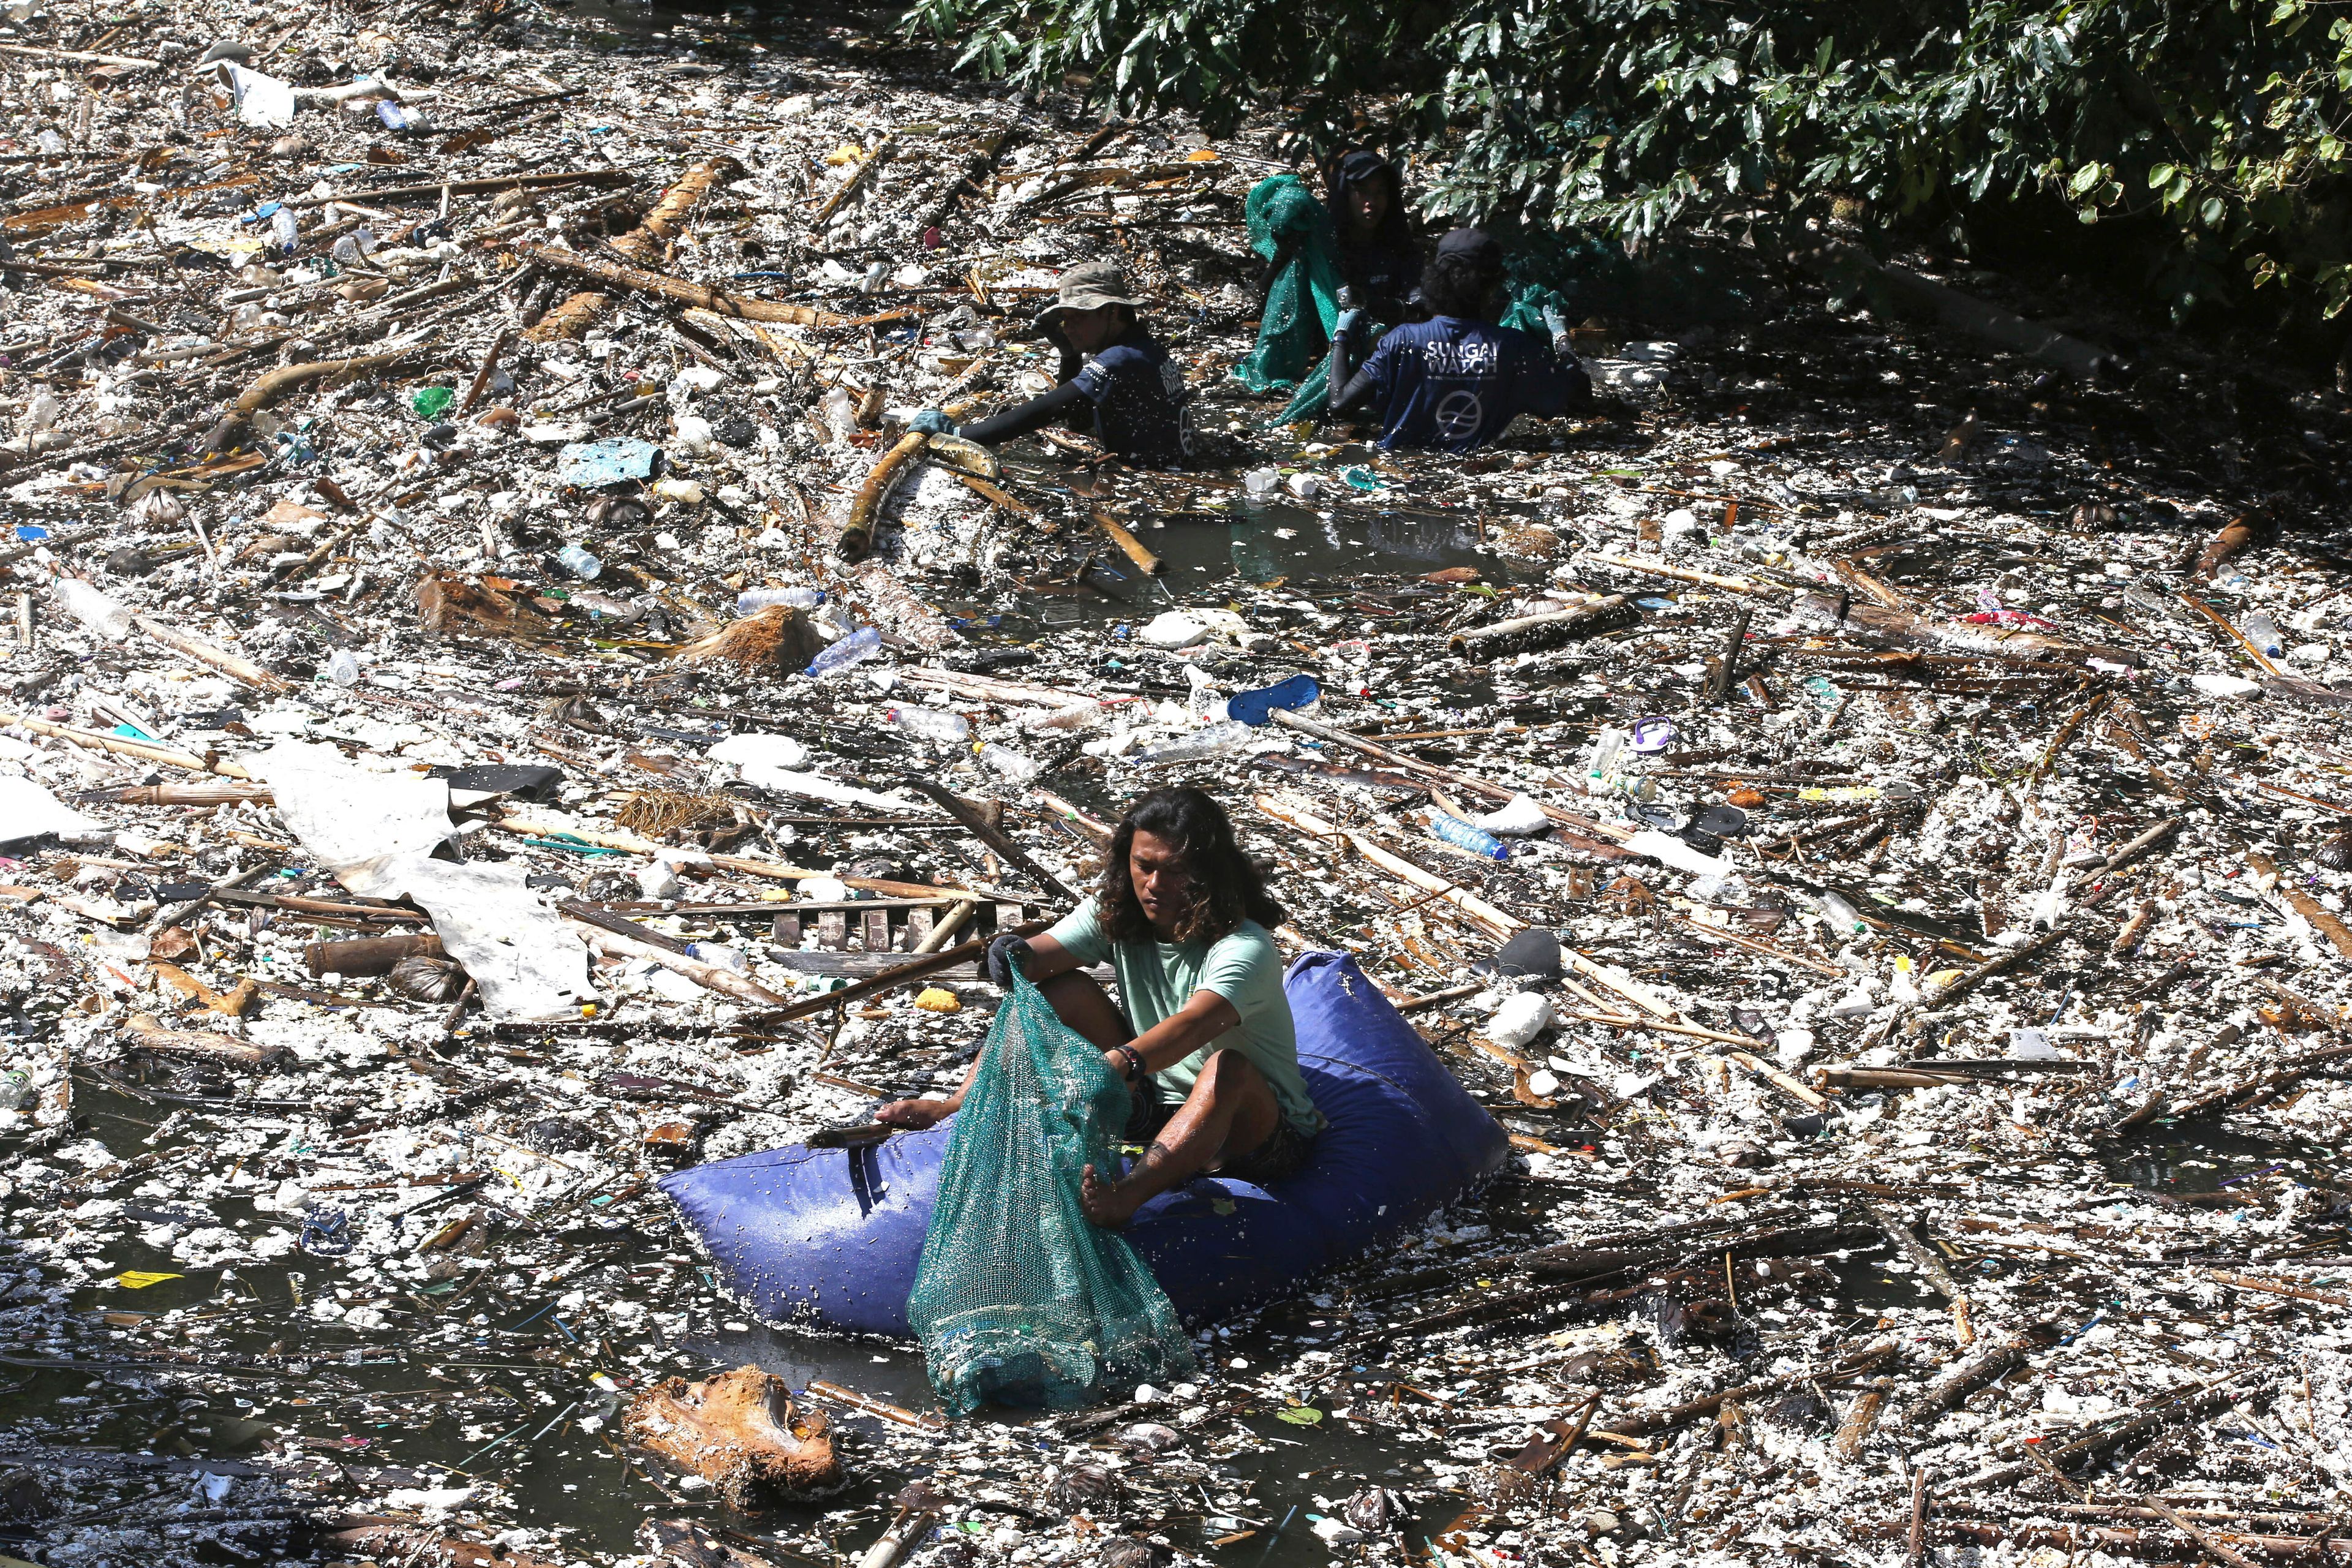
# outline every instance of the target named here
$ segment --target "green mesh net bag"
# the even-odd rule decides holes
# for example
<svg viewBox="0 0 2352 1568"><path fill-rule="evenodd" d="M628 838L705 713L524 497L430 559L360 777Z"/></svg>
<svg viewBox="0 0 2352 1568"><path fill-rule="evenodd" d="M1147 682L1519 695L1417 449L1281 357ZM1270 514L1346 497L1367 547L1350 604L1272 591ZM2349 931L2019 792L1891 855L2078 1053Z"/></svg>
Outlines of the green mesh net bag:
<svg viewBox="0 0 2352 1568"><path fill-rule="evenodd" d="M1087 1404L1103 1389L1171 1377L1192 1369L1192 1351L1171 1304L1140 1257L1124 1237L1089 1223L1077 1195L1084 1165L1116 1170L1114 1137L1129 1115L1129 1095L1095 1046L1064 1024L1034 985L1017 975L984 1044L982 1066L955 1123L908 1310L935 1391L952 1415L966 1415L988 1404L1067 1408Z"/></svg>
<svg viewBox="0 0 2352 1568"><path fill-rule="evenodd" d="M1321 368L1321 353L1339 315L1338 293L1344 281L1336 261L1336 243L1328 212L1298 176L1285 174L1261 181L1247 194L1245 214L1255 251L1269 262L1287 248L1290 257L1269 289L1254 352L1234 367L1233 375L1254 392L1287 391Z"/></svg>

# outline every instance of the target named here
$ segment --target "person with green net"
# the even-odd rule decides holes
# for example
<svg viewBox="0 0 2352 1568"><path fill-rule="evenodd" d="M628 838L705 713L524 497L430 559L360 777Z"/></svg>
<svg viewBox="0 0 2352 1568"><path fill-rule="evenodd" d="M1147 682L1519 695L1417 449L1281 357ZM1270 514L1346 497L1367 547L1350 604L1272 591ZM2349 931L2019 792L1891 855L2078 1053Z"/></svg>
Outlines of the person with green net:
<svg viewBox="0 0 2352 1568"><path fill-rule="evenodd" d="M1325 162L1325 180L1334 220L1338 268L1353 297L1352 304L1378 323L1400 323L1424 314L1415 296L1423 276L1423 256L1405 204L1401 173L1385 157L1366 149L1344 149Z"/></svg>
<svg viewBox="0 0 2352 1568"><path fill-rule="evenodd" d="M1325 348L1343 312L1353 309L1370 321L1387 323L1414 319L1421 265L1398 172L1387 160L1365 149L1343 149L1324 163L1324 179L1331 205L1328 210L1297 175L1275 175L1253 187L1244 205L1254 248L1265 260L1257 343L1232 374L1254 392L1290 392L1293 396L1276 423L1313 418L1325 399Z"/></svg>
<svg viewBox="0 0 2352 1568"><path fill-rule="evenodd" d="M1261 1186L1285 1180L1302 1169L1324 1124L1299 1071L1294 1023L1271 931L1286 920L1216 800L1195 787L1155 789L1137 801L1117 826L1098 891L1048 931L1034 939L1000 936L987 956L991 978L1010 987L1016 965L1067 1026L1099 1049L1130 1090L1127 1139L1144 1152L1122 1177L1086 1165L1079 1195L1087 1218L1105 1227L1123 1226L1143 1203L1206 1170ZM892 1101L877 1111L877 1121L909 1130L931 1126L961 1108L981 1065L977 1059L954 1097ZM1106 960L1113 966L1125 1012L1080 968Z"/></svg>

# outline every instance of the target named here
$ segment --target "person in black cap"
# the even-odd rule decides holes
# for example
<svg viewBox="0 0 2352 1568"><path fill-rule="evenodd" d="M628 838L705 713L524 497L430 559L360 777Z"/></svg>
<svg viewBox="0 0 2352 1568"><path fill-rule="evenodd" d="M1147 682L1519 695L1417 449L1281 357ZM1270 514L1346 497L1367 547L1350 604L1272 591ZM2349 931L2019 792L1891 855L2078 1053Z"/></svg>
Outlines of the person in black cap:
<svg viewBox="0 0 2352 1568"><path fill-rule="evenodd" d="M923 409L909 421L909 430L954 435L992 447L1057 422L1088 436L1122 458L1147 468L1180 466L1192 449L1187 392L1181 372L1136 313L1140 305L1118 261L1104 259L1074 266L1061 276L1056 302L1039 317L1038 326L1061 354L1055 387L1008 410L972 424L954 426L940 409Z"/></svg>
<svg viewBox="0 0 2352 1568"><path fill-rule="evenodd" d="M1327 163L1325 175L1339 247L1337 261L1358 306L1374 321L1401 321L1423 314L1411 306L1423 275L1423 258L1405 209L1401 174L1388 160L1367 149L1342 150Z"/></svg>
<svg viewBox="0 0 2352 1568"><path fill-rule="evenodd" d="M1441 241L1421 287L1433 317L1390 331L1360 367L1354 362L1355 339L1362 328L1362 311L1344 312L1331 335L1328 412L1333 418L1365 409L1381 424L1379 444L1385 448L1435 448L1464 454L1493 442L1519 414L1552 417L1591 405L1591 383L1580 364L1529 333L1496 324L1495 314L1504 277L1500 248L1484 231L1457 228Z"/></svg>

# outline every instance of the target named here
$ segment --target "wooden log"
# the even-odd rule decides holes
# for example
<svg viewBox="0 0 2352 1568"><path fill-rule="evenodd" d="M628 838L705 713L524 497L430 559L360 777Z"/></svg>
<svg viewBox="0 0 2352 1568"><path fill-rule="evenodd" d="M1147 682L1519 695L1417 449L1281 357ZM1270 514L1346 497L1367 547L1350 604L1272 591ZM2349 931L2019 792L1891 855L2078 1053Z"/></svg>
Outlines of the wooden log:
<svg viewBox="0 0 2352 1568"><path fill-rule="evenodd" d="M891 966L878 974L835 992L791 1003L770 1021L782 1022L861 1002L866 998L936 975L952 968L979 961L984 954L991 938L976 937L951 948ZM1010 933L1028 937L1048 929L1055 921L1041 919L1013 927Z"/></svg>
<svg viewBox="0 0 2352 1568"><path fill-rule="evenodd" d="M1929 1527L1930 1539L1990 1546L2005 1544L2022 1549L2043 1549L2073 1554L2090 1551L2150 1560L2196 1562L2213 1554L2202 1543L2182 1533L2168 1537L2153 1530L2085 1523L2037 1523L1943 1519ZM2262 1552L2268 1562L2333 1563L2352 1562L2352 1539L2340 1534L2309 1537L2244 1533L2215 1538ZM1905 1531L1902 1524L1860 1526L1857 1534L1890 1536Z"/></svg>
<svg viewBox="0 0 2352 1568"><path fill-rule="evenodd" d="M216 1035L172 1029L150 1014L133 1014L125 1023L126 1044L137 1048L255 1067L261 1066L282 1053L282 1047L260 1046Z"/></svg>
<svg viewBox="0 0 2352 1568"><path fill-rule="evenodd" d="M1834 1449L1840 1458L1848 1463L1859 1462L1864 1446L1877 1425L1889 1396L1890 1379L1878 1377L1870 1380L1849 1407L1834 1439Z"/></svg>
<svg viewBox="0 0 2352 1568"><path fill-rule="evenodd" d="M1132 531L1100 507L1091 509L1092 520L1139 572L1157 577L1164 573L1164 562L1144 545Z"/></svg>
<svg viewBox="0 0 2352 1568"><path fill-rule="evenodd" d="M207 641L176 630L144 615L133 615L134 624L152 640L218 670L235 679L266 692L283 692L292 689L292 682Z"/></svg>
<svg viewBox="0 0 2352 1568"><path fill-rule="evenodd" d="M1829 241L1796 253L1799 263L1864 293L1880 312L1928 319L2005 349L2042 360L2088 383L2099 378L2111 357L2085 342L1900 267L1881 262L1860 247L1839 241Z"/></svg>
<svg viewBox="0 0 2352 1568"><path fill-rule="evenodd" d="M1410 757L1350 732L1279 709L1270 715L1274 722L1296 731L1374 757L1405 773L1454 785L1488 799L1508 802L1519 792ZM1555 822L1593 837L1620 842L1633 837L1634 828L1614 824L1608 824L1538 803L1545 815Z"/></svg>
<svg viewBox="0 0 2352 1568"><path fill-rule="evenodd" d="M1889 1342L1871 1346L1828 1371L1798 1372L1738 1386L1660 1410L1624 1417L1598 1427L1595 1431L1627 1436L1641 1436L1660 1431L1697 1415L1713 1415L1726 1400L1751 1401L1759 1396L1821 1379L1825 1382L1845 1379L1874 1371L1896 1356L1899 1348Z"/></svg>
<svg viewBox="0 0 2352 1568"><path fill-rule="evenodd" d="M910 775L904 780L907 786L934 801L940 807L1004 861L1033 877L1063 900L1075 906L1080 896L1038 862L1020 844L961 797L928 778Z"/></svg>
<svg viewBox="0 0 2352 1568"><path fill-rule="evenodd" d="M2325 909L2297 880L2283 876L2274 859L2257 851L2248 850L2243 857L2248 867L2255 871L2264 883L2333 945L2340 956L2352 960L2352 930L2341 920Z"/></svg>
<svg viewBox="0 0 2352 1568"><path fill-rule="evenodd" d="M668 969L710 990L766 1010L789 1006L789 1000L744 975L698 960L655 944L649 938L658 933L624 934L575 917L575 928L584 931L592 944L616 956L639 958Z"/></svg>
<svg viewBox="0 0 2352 1568"><path fill-rule="evenodd" d="M1640 618L1629 595L1611 595L1595 603L1562 611L1517 617L1454 634L1448 640L1448 652L1468 659L1484 660L1556 648L1591 637L1636 624Z"/></svg>
<svg viewBox="0 0 2352 1568"><path fill-rule="evenodd" d="M719 315L745 321L836 328L890 324L919 314L909 310L894 310L861 317L845 317L795 304L741 297L645 268L549 247L534 247L524 252L536 263L548 268L593 279L608 288L652 295Z"/></svg>
<svg viewBox="0 0 2352 1568"><path fill-rule="evenodd" d="M926 433L915 431L907 433L877 462L850 502L835 548L846 560L860 561L871 552L876 518L885 499L906 471L907 465L928 447L930 438Z"/></svg>
<svg viewBox="0 0 2352 1568"><path fill-rule="evenodd" d="M387 975L400 962L414 956L446 957L446 953L438 936L431 934L404 935L310 942L305 949L305 962L310 973L317 977L331 974L362 977Z"/></svg>
<svg viewBox="0 0 2352 1568"><path fill-rule="evenodd" d="M1983 1384L2006 1373L2030 1348L2021 1337L2005 1336L1990 1341L1975 1354L1949 1367L1906 1406L1901 1418L1905 1426L1916 1428L1925 1426Z"/></svg>
<svg viewBox="0 0 2352 1568"><path fill-rule="evenodd" d="M387 368L404 359L413 357L434 346L427 341L386 353L355 355L283 366L268 372L255 380L231 406L231 413L238 418L248 417L286 393L310 382Z"/></svg>
<svg viewBox="0 0 2352 1568"><path fill-rule="evenodd" d="M209 753L202 756L174 748L61 724L19 713L0 713L0 728L15 726L34 733L64 740L75 744L201 773L208 772L233 779L251 780L252 775L238 763Z"/></svg>
<svg viewBox="0 0 2352 1568"><path fill-rule="evenodd" d="M1944 623L1875 604L1856 603L1846 597L1810 593L1798 595L1791 607L1797 617L1828 626L1854 640L1898 647L1943 647L1976 652L2007 654L2029 653L2042 658L2085 665L2092 659L2137 668L2142 657L2135 650L2106 645L2078 644L2042 634L2009 627Z"/></svg>

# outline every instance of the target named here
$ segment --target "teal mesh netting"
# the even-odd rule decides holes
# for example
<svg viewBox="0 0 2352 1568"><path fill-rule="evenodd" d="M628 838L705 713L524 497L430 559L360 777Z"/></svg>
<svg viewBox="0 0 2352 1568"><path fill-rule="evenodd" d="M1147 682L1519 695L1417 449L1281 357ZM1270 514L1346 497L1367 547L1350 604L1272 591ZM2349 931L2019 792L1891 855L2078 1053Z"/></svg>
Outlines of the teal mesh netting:
<svg viewBox="0 0 2352 1568"><path fill-rule="evenodd" d="M1291 258L1276 279L1268 294L1254 351L1233 369L1234 376L1255 392L1291 390L1303 376L1320 372L1322 350L1339 316L1338 294L1344 281L1336 260L1336 243L1328 212L1298 176L1285 174L1261 181L1247 194L1245 214L1255 250L1270 262L1287 245Z"/></svg>
<svg viewBox="0 0 2352 1568"><path fill-rule="evenodd" d="M1086 1404L1101 1390L1177 1375L1193 1367L1190 1346L1168 1299L1138 1253L1121 1236L1087 1222L1078 1202L1083 1166L1117 1171L1115 1140L1129 1111L1129 1093L1095 1046L1068 1027L1033 985L1018 977L992 1025L976 1077L956 1121L908 1310L936 1393L953 1415L968 1415L985 1405L1071 1407Z"/></svg>

